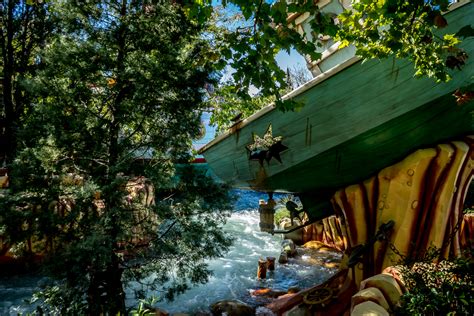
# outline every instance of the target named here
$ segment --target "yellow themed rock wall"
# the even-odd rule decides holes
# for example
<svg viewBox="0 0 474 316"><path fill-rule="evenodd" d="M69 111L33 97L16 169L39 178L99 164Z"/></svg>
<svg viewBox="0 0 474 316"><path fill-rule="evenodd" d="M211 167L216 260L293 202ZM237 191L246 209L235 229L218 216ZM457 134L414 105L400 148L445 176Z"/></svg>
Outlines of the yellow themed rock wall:
<svg viewBox="0 0 474 316"><path fill-rule="evenodd" d="M347 238L344 238L344 234L346 230L343 226L343 221L338 217L333 215L316 222L303 228L302 231L302 239L303 243L310 241L318 241L331 248L333 248L339 251L345 251L347 248Z"/></svg>
<svg viewBox="0 0 474 316"><path fill-rule="evenodd" d="M463 202L473 175L473 151L474 137L469 137L461 141L456 141L439 145L435 148L421 149L407 156L403 161L382 170L375 176L361 183L349 186L336 192L332 200L337 215L344 222L341 226L344 242L349 251L360 245L369 245L363 252L359 263L352 268L352 277L357 285L364 279L381 272L384 268L398 263L402 258L409 257L415 259L425 254L429 247L440 248L440 257L460 256L462 246L471 243L472 220L465 219L463 224ZM374 240L378 227L392 220L394 225L386 240Z"/></svg>

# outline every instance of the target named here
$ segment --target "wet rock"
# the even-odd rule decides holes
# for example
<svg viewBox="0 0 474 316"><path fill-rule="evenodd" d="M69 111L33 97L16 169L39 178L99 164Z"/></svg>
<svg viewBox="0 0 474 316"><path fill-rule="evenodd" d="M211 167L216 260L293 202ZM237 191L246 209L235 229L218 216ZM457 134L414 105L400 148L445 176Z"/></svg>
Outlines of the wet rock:
<svg viewBox="0 0 474 316"><path fill-rule="evenodd" d="M296 247L293 241L286 239L288 240L283 240L281 243L282 248L284 248L288 247L293 250L293 249L297 248Z"/></svg>
<svg viewBox="0 0 474 316"><path fill-rule="evenodd" d="M157 316L169 316L170 314L164 310L157 308L153 308L152 311L152 315Z"/></svg>
<svg viewBox="0 0 474 316"><path fill-rule="evenodd" d="M210 307L213 316L221 316L224 312L228 316L248 316L255 315L255 310L250 306L241 301L237 300L226 300L213 303Z"/></svg>
<svg viewBox="0 0 474 316"><path fill-rule="evenodd" d="M292 240L288 239L284 240L283 240L281 244L283 251L289 256L287 257L292 257L296 255L297 253L295 244Z"/></svg>
<svg viewBox="0 0 474 316"><path fill-rule="evenodd" d="M288 254L287 256L286 252L281 252L279 257L278 261L280 264L284 264L288 263Z"/></svg>
<svg viewBox="0 0 474 316"><path fill-rule="evenodd" d="M320 241L312 240L307 242L303 245L303 248L312 249L316 249L316 250L321 248L322 247L326 245Z"/></svg>
<svg viewBox="0 0 474 316"><path fill-rule="evenodd" d="M291 240L298 244L301 244L303 241L302 229L299 229L297 230L287 234L284 234L284 238L287 239Z"/></svg>
<svg viewBox="0 0 474 316"><path fill-rule="evenodd" d="M280 230L285 230L290 227L292 226L290 218L286 217L284 217L279 221L278 226Z"/></svg>
<svg viewBox="0 0 474 316"><path fill-rule="evenodd" d="M288 217L283 217L278 223L278 225L279 229L284 230L290 229L294 227L302 225L301 221L298 219L293 219L293 224L291 223L291 219Z"/></svg>
<svg viewBox="0 0 474 316"><path fill-rule="evenodd" d="M276 314L274 313L269 309L265 307L257 307L256 312L256 316L276 316Z"/></svg>
<svg viewBox="0 0 474 316"><path fill-rule="evenodd" d="M288 294L292 294L297 293L301 291L301 289L297 287L290 287L287 292Z"/></svg>
<svg viewBox="0 0 474 316"><path fill-rule="evenodd" d="M339 263L335 262L325 262L323 263L324 267L331 269L336 268L339 266Z"/></svg>
<svg viewBox="0 0 474 316"><path fill-rule="evenodd" d="M330 247L322 242L313 240L314 241L309 241L304 244L303 247L303 248L316 250L320 252L339 252L337 249Z"/></svg>
<svg viewBox="0 0 474 316"><path fill-rule="evenodd" d="M319 250L317 251L325 253L337 251L338 250L336 250L333 248L324 246L324 247L319 248Z"/></svg>
<svg viewBox="0 0 474 316"><path fill-rule="evenodd" d="M266 297L275 298L282 295L286 294L288 292L283 291L275 290L268 288L261 288L263 289L258 289L251 291L251 295L254 296L259 296Z"/></svg>
<svg viewBox="0 0 474 316"><path fill-rule="evenodd" d="M339 253L335 255L328 255L326 258L325 262L338 263L340 263L342 258L342 254Z"/></svg>
<svg viewBox="0 0 474 316"><path fill-rule="evenodd" d="M351 301L351 309L352 309L357 305L362 303L366 301L371 301L381 306L386 310L390 310L390 307L383 294L378 288L371 287L362 290L353 295Z"/></svg>
<svg viewBox="0 0 474 316"><path fill-rule="evenodd" d="M390 314L381 306L371 301L367 301L360 304L356 305L352 311L351 312L351 316L365 316L369 315L380 316L389 316Z"/></svg>
<svg viewBox="0 0 474 316"><path fill-rule="evenodd" d="M293 224L292 226L290 218L283 218L279 223L279 229L282 230L288 230L292 229L301 225L301 223L298 219L294 219ZM287 234L284 234L284 238L292 240L298 243L302 243L303 239L302 240L303 235L302 234L302 228Z"/></svg>
<svg viewBox="0 0 474 316"><path fill-rule="evenodd" d="M302 306L296 306L283 314L286 316L305 316L309 315L309 311L307 306L300 305Z"/></svg>

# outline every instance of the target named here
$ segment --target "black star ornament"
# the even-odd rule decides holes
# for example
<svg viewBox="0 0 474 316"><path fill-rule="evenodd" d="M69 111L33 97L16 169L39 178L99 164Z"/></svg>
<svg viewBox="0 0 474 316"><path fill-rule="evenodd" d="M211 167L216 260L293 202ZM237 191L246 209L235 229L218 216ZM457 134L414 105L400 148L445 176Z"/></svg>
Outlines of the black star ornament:
<svg viewBox="0 0 474 316"><path fill-rule="evenodd" d="M264 159L268 164L273 157L282 164L280 153L289 148L281 143L282 139L282 136L273 137L272 132L272 125L270 124L267 130L262 138L255 134L253 134L253 138L254 142L246 147L249 152L249 160L254 160L258 161L262 167Z"/></svg>
<svg viewBox="0 0 474 316"><path fill-rule="evenodd" d="M285 150L289 148L288 147L282 144L281 141L278 141L278 142L271 146L268 150L266 160L268 164L272 157L273 158L274 158L281 163L282 163L281 156L280 158L280 153Z"/></svg>
<svg viewBox="0 0 474 316"><path fill-rule="evenodd" d="M260 165L263 166L263 161L266 160L267 154L268 152L265 150L253 150L255 151L251 151L249 156L249 160L255 160L259 161ZM268 160L267 161L268 163Z"/></svg>

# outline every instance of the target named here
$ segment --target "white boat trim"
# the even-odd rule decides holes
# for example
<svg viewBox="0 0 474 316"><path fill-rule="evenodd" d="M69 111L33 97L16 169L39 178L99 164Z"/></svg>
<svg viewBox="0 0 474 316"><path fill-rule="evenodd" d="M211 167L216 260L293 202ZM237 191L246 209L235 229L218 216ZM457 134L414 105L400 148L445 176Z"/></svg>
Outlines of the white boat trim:
<svg viewBox="0 0 474 316"><path fill-rule="evenodd" d="M323 73L320 74L301 86L290 92L282 97L283 101L294 98L317 85L356 63L361 61L362 57L354 56ZM201 154L224 139L234 134L236 130L238 130L244 127L253 121L276 109L275 104L272 103L261 109L247 118L237 123L222 134L218 136L200 149L197 153ZM472 2L472 0L460 0L451 4L448 9L444 14L455 10L467 4Z"/></svg>
<svg viewBox="0 0 474 316"><path fill-rule="evenodd" d="M291 99L299 95L330 78L345 69L360 61L361 57L355 56L317 76L301 86L290 92L282 97L282 100L286 100ZM238 123L238 129L243 128L251 122L276 109L275 104L271 102L271 104L263 108L242 121ZM211 147L218 143L224 139L235 133L235 129L230 128L230 129L218 136L199 150L200 155Z"/></svg>

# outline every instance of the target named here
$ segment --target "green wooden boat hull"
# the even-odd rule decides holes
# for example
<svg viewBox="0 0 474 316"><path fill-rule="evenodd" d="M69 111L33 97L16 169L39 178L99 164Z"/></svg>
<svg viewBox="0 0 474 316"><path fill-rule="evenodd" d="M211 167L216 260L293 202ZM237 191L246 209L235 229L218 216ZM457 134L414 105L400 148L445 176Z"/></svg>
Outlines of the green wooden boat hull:
<svg viewBox="0 0 474 316"><path fill-rule="evenodd" d="M454 138L460 138L474 133L473 115L474 101L457 106L453 93L456 89L470 85L473 89L474 67L474 39L465 39L462 47L470 56L462 71L453 70L453 79L447 83L437 83L430 78L415 79L413 65L406 61L393 59L375 60L363 63L354 59L347 61L333 71L315 79L295 93L294 99L306 105L298 112L281 112L272 108L267 108L239 124L204 147L202 153L217 176L237 187L269 192L281 191L298 193L307 203L315 205L329 196L337 189L367 179L383 168L395 163L417 149L433 145ZM248 146L254 142L254 133L262 138L271 123L273 137L282 136L281 143L288 148L280 153L281 163L274 159L262 164L255 160L249 160ZM453 33L465 25L474 24L474 3L469 3L445 15L450 25L444 32Z"/></svg>

